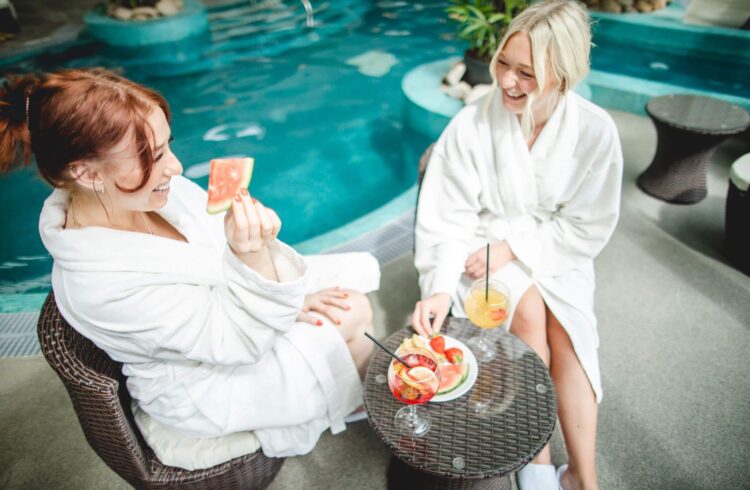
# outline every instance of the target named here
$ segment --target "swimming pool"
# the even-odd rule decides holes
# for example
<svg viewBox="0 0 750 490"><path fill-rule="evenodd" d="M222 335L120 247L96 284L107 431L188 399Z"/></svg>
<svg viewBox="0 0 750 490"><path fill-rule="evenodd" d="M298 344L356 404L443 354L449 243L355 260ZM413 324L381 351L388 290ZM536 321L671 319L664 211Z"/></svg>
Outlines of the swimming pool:
<svg viewBox="0 0 750 490"><path fill-rule="evenodd" d="M392 200L414 185L416 172L415 152L430 143L403 126L401 77L414 66L461 52L461 44L450 37L454 27L444 22L444 1L384 1L340 0L328 3L314 1L316 27L304 28L304 13L298 1L277 2L274 9L263 11L251 8L244 1L209 9L211 38L192 39L166 49L158 46L139 59L138 52L110 51L85 38L38 53L0 62L3 72L56 69L60 67L103 66L122 70L125 75L163 92L174 111L173 150L185 166L185 174L206 188L208 160L215 156L250 155L257 160L250 192L277 211L284 222L280 238L311 252L331 244L316 238L341 228ZM18 311L26 299L42 295L49 289L50 260L37 235L37 216L49 189L28 169L0 179L0 224L13 235L0 243L0 311Z"/></svg>

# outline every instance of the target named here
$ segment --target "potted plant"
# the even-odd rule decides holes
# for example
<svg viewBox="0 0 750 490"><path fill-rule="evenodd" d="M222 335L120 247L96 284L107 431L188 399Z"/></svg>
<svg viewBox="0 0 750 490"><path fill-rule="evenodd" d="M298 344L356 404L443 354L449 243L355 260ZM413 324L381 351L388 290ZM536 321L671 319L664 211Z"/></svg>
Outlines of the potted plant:
<svg viewBox="0 0 750 490"><path fill-rule="evenodd" d="M471 85L492 83L489 71L489 62L512 19L528 5L529 0L452 0L453 4L446 9L449 18L458 24L458 37L469 42L469 47L464 54L464 62L467 69L462 79Z"/></svg>
<svg viewBox="0 0 750 490"><path fill-rule="evenodd" d="M108 7L107 12L109 16L122 20L143 20L174 15L181 11L183 7L183 0L108 0Z"/></svg>
<svg viewBox="0 0 750 490"><path fill-rule="evenodd" d="M162 45L174 52L173 45L168 44L209 35L209 22L206 8L200 0L107 0L85 14L84 21L90 36L110 47L137 50L146 46Z"/></svg>

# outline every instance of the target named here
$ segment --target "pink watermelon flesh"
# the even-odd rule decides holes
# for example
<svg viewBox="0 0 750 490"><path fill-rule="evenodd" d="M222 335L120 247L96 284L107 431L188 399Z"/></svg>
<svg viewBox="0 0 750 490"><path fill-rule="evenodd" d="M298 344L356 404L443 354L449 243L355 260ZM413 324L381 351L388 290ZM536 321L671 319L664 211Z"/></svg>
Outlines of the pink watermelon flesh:
<svg viewBox="0 0 750 490"><path fill-rule="evenodd" d="M469 369L469 365L465 363L459 365L447 364L442 364L440 367L440 378L441 376L440 386L437 393L439 395L449 393L461 385L468 375Z"/></svg>
<svg viewBox="0 0 750 490"><path fill-rule="evenodd" d="M230 208L234 196L244 188L247 188L251 180L254 163L253 158L226 158L211 160L210 165L208 191L208 200L207 209L208 213L213 214L219 213L225 211Z"/></svg>

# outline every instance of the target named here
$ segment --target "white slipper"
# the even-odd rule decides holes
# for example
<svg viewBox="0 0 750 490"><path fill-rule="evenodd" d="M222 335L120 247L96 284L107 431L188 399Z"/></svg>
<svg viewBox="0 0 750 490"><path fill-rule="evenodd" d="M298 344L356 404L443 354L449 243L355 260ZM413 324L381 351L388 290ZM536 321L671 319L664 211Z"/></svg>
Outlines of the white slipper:
<svg viewBox="0 0 750 490"><path fill-rule="evenodd" d="M561 466L557 469L556 478L557 476L557 478L559 490L563 490L562 482L562 478L568 467L568 466L569 465L565 464Z"/></svg>
<svg viewBox="0 0 750 490"><path fill-rule="evenodd" d="M351 413L344 417L344 422L347 424L360 421L368 418L368 413L363 405L356 409Z"/></svg>
<svg viewBox="0 0 750 490"><path fill-rule="evenodd" d="M517 481L519 490L557 490L559 486L556 479L555 472L555 467L551 464L535 464L531 463L520 470L517 474Z"/></svg>

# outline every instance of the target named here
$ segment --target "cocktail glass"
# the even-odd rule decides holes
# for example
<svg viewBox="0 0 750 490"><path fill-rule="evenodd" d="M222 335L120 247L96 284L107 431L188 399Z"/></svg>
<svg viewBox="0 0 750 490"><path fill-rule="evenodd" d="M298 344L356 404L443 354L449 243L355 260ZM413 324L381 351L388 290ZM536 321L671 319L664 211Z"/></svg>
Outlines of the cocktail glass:
<svg viewBox="0 0 750 490"><path fill-rule="evenodd" d="M405 362L406 366L395 359L391 362L388 372L388 384L394 396L407 405L398 410L394 417L394 423L401 432L417 437L422 436L427 433L431 425L430 415L424 407L418 406L427 403L436 394L440 384L440 378L437 360L431 351L422 347L401 347L397 353Z"/></svg>
<svg viewBox="0 0 750 490"><path fill-rule="evenodd" d="M508 287L500 281L492 279L488 281L484 279L478 279L472 283L469 293L464 304L464 309L470 321L481 329L481 333L469 340L467 344L472 350L480 362L490 362L497 354L493 345L486 340L486 330L501 326L508 317L510 305L510 293Z"/></svg>

